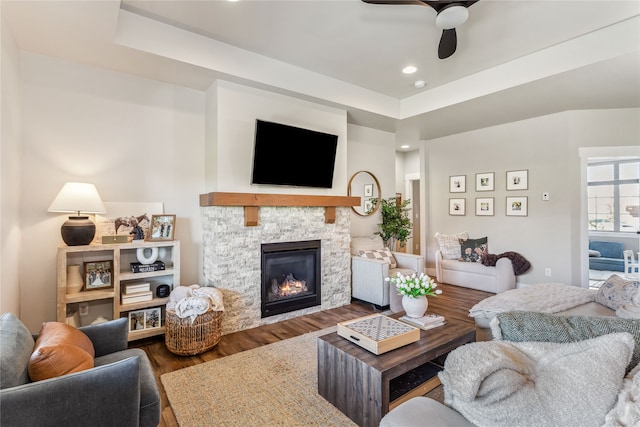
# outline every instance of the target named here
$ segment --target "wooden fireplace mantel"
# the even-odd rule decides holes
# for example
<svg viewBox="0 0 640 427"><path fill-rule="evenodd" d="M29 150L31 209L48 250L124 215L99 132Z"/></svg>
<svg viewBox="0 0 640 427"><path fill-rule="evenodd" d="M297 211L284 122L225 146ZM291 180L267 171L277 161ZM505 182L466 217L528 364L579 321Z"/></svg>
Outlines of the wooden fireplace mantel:
<svg viewBox="0 0 640 427"><path fill-rule="evenodd" d="M335 208L339 206L358 206L361 202L360 197L344 196L297 195L293 194L273 194L251 193L212 192L200 195L200 207L213 206L244 206L245 226L257 226L259 218L259 208L262 206L312 206L325 208L325 223L335 223Z"/></svg>

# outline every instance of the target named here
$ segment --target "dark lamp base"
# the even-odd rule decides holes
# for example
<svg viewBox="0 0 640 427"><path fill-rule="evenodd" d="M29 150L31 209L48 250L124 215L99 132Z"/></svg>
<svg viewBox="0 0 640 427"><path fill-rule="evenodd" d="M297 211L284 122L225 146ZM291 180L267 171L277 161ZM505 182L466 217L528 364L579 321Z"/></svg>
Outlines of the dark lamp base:
<svg viewBox="0 0 640 427"><path fill-rule="evenodd" d="M69 246L87 245L91 243L95 235L96 228L94 223L86 216L70 216L68 220L61 226L61 233L63 241Z"/></svg>

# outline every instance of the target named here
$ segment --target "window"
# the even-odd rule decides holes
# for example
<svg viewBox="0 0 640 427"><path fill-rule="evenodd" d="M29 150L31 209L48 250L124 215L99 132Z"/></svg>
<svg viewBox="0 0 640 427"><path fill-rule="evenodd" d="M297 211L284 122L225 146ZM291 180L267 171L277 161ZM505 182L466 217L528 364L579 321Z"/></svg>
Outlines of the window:
<svg viewBox="0 0 640 427"><path fill-rule="evenodd" d="M640 229L640 159L626 159L624 160L602 160L590 162L587 169L588 193L588 231L606 231L634 233Z"/></svg>

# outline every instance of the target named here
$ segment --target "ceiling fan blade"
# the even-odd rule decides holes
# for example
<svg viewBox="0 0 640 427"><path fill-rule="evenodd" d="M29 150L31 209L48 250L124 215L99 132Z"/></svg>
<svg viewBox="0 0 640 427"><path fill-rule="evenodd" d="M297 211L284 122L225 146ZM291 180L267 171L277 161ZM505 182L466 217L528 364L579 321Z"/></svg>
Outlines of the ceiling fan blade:
<svg viewBox="0 0 640 427"><path fill-rule="evenodd" d="M456 51L457 45L457 36L455 28L451 29L447 29L443 30L438 49L438 58L443 59L450 57Z"/></svg>

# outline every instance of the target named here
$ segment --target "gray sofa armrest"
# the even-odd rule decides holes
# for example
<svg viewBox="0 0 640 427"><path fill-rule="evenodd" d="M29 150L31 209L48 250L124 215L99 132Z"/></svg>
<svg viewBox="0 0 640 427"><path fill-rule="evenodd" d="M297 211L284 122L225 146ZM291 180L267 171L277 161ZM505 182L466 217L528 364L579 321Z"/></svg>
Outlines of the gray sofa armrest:
<svg viewBox="0 0 640 427"><path fill-rule="evenodd" d="M402 403L385 415L381 420L380 427L420 427L424 426L435 427L474 427L475 425L470 422L459 413L453 409L427 397L419 396Z"/></svg>
<svg viewBox="0 0 640 427"><path fill-rule="evenodd" d="M0 423L3 427L24 426L36 427L43 426L61 426L84 425L97 427L128 426L138 426L140 406L139 357L134 357L84 371L42 381L34 382L0 391Z"/></svg>
<svg viewBox="0 0 640 427"><path fill-rule="evenodd" d="M420 255L411 254L399 252L391 252L396 260L397 264L397 268L405 268L410 269L414 271L418 274L424 272L424 258Z"/></svg>
<svg viewBox="0 0 640 427"><path fill-rule="evenodd" d="M78 329L87 335L93 343L95 351L95 356L98 357L119 351L128 349L128 318L120 318L114 320L94 325L85 326Z"/></svg>

